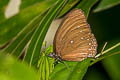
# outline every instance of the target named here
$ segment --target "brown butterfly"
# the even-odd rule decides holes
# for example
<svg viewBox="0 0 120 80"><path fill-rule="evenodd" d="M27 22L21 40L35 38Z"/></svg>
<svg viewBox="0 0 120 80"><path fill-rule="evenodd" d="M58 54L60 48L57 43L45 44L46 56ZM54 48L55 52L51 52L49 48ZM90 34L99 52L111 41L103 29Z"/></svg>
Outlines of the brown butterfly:
<svg viewBox="0 0 120 80"><path fill-rule="evenodd" d="M75 9L73 10L64 17L64 19L58 29L55 36L53 44L54 44L54 53L49 55L50 56L55 58L59 60L74 61L81 61L88 57L95 57L97 50L97 42L95 36L94 38L94 34L91 33L91 30L89 25L86 20L85 16L81 9Z"/></svg>

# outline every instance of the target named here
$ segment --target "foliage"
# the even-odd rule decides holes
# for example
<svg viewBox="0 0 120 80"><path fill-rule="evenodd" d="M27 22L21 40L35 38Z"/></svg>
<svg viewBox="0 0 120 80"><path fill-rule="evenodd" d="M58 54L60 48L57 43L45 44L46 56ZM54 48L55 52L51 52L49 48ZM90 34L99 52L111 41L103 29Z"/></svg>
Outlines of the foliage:
<svg viewBox="0 0 120 80"><path fill-rule="evenodd" d="M90 77L86 75L88 74L93 74L88 71L89 66L91 70L91 66L101 60L102 60L102 64L104 67L108 75L110 76L111 80L119 80L119 70L120 72L119 65L119 55L114 55L120 53L120 40L119 35L115 32L119 32L119 28L115 27L117 28L112 27L112 23L114 23L117 27L119 24L116 25L114 19L115 21L114 16L112 17L111 18L111 14L115 13L111 11L116 11L120 8L118 7L114 10L115 7L111 8L112 7L119 4L120 2L119 0L87 0L29 0L29 2L25 0L21 1L20 9L19 13L9 18L5 18L5 11L7 6L9 2L9 0L3 0L5 1L0 0L0 80L21 80L21 79L25 80L29 79L30 80L38 80L38 78L41 80L62 80L60 79L67 80L80 80L85 79L92 80L95 78L88 78ZM72 62L64 61L65 64L61 63L54 65L54 59L47 57L49 53L53 52L53 46L50 46L42 51L41 47L42 48L43 41L52 21L56 18L58 18L62 17L74 8L78 8L83 10L85 15L88 19L88 23L90 23L92 30L96 37L98 42L98 53L100 53L104 43L109 42L102 53L103 55L94 60L89 58L86 59L80 62ZM103 76L102 73L97 73L97 68L95 72L95 73L100 75ZM89 12L92 10L98 13L93 13ZM116 13L114 15L118 16L119 14L116 15L117 11ZM109 22L111 19L111 23ZM110 28L108 27L106 26L110 26ZM15 57L11 57L11 55L13 56ZM115 73L111 73L111 71L113 72ZM113 32L111 31L114 30ZM112 35L113 37L110 36Z"/></svg>
<svg viewBox="0 0 120 80"><path fill-rule="evenodd" d="M50 74L54 68L54 63L53 65L54 61L54 58L52 58L48 57L48 54L53 52L53 46L52 45L50 46L46 49L46 45L42 45L44 46L45 46L45 47L41 53L41 55L37 66L39 70L38 71L39 79L42 80L49 80L50 78L49 79ZM46 44L46 43L45 42L45 44Z"/></svg>
<svg viewBox="0 0 120 80"><path fill-rule="evenodd" d="M94 11L96 12L110 8L116 5L120 4L120 0L101 0L99 4L95 10Z"/></svg>
<svg viewBox="0 0 120 80"><path fill-rule="evenodd" d="M0 80L28 80L26 79L33 80L38 80L39 78L37 73L36 75L36 71L33 69L27 66L28 65L24 63L24 64L19 61L18 61L12 57L10 56L5 56L5 55L1 53L0 56L0 63L1 61L0 66Z"/></svg>

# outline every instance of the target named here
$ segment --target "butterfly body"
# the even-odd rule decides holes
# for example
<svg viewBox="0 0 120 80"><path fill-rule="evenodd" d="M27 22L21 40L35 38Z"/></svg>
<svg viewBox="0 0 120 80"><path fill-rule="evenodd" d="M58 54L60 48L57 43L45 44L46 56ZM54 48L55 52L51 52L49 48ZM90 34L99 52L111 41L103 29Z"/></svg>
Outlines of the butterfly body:
<svg viewBox="0 0 120 80"><path fill-rule="evenodd" d="M86 20L84 13L83 14L82 10L78 9L75 9L73 10L65 16L65 17L58 29L55 36L53 44L54 44L54 53L58 56L63 60L72 61L81 61L88 57L94 57L96 55L97 49L97 43L96 38L95 38L93 33L92 33L89 25Z"/></svg>

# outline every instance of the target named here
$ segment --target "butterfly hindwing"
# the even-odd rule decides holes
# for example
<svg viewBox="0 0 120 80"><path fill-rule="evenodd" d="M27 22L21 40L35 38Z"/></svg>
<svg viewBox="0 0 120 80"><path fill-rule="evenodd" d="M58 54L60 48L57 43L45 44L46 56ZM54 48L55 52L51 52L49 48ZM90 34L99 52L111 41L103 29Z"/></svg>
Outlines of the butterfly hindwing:
<svg viewBox="0 0 120 80"><path fill-rule="evenodd" d="M62 57L63 60L74 61L80 61L84 59L85 58L90 57L94 57L96 53L97 48L97 44L96 40L94 36L91 32L90 27L86 20L84 13L79 9L76 9L70 12L70 13L66 15L63 21L59 27L56 33L54 41L54 50L57 55Z"/></svg>

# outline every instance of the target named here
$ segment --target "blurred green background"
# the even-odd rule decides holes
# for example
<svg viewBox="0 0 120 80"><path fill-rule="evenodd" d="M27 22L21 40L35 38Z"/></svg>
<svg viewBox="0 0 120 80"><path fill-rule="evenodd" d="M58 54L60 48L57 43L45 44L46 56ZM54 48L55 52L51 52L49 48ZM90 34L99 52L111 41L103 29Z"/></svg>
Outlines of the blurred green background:
<svg viewBox="0 0 120 80"><path fill-rule="evenodd" d="M110 43L108 42L114 40L116 41L111 44L114 44L120 41L120 5L116 5L118 6L115 6L109 9L99 12L94 13L94 12L91 11L88 18L88 22L91 26L92 30L96 35L95 35L98 41L98 45L101 44L105 45L103 44L106 42ZM84 78L84 80L120 80L120 54L119 54L112 56L105 59L97 63L89 68L87 73Z"/></svg>
<svg viewBox="0 0 120 80"><path fill-rule="evenodd" d="M0 80L21 80L21 75L22 77L25 73L26 74L28 75L24 76L24 80L28 79L33 80L38 80L38 76L40 80L43 80L46 76L46 80L50 79L49 78L50 72L52 75L51 80L61 80L61 78L63 78L62 80L79 80L79 78L85 80L120 80L120 45L119 47L118 45L116 50L112 49L110 53L114 55L109 57L108 57L110 54L104 56L108 58L106 58L89 67L89 65L90 59L86 60L86 62L68 62L67 64L72 66L73 70L73 72L67 71L66 66L60 63L53 67L54 59L49 59L48 56L40 54L41 49L43 40L48 41L47 46L53 44L53 39L56 31L63 17L70 11L75 8L79 8L83 10L87 19L88 23L89 23L98 43L98 53L100 53L102 48L106 41L109 44L105 47L105 51L106 50L120 42L120 0L69 0L66 2L67 0L19 0L20 2L19 3L14 0L0 0L0 49L2 53L2 49L5 55L6 54L11 54L15 57L14 59L10 56L0 55ZM27 55L27 59L25 56L25 62L27 62L27 65L18 60L19 57L20 59L23 52L27 45L27 51L27 52L32 54ZM30 65L31 67L31 62L38 62L39 64L39 68L35 69L35 71L29 68L28 65ZM41 52L44 53L48 54L51 52L53 52L52 48L54 47L50 46L48 50ZM10 4L11 4L11 10L6 10L8 9ZM4 46L5 43L9 44L8 47ZM60 13L58 14L60 8L63 7ZM28 45L29 40L31 44L32 45ZM37 65L32 64L32 67L34 66L35 67ZM78 71L78 74L72 74L77 72ZM34 59L33 60L33 55L35 55ZM51 72L54 67L54 69L52 73ZM9 3L10 1L14 3ZM51 28L48 30L49 26ZM39 71L39 74L36 72ZM80 74L79 72L80 70L81 72ZM64 6L65 1L66 3ZM118 53L115 55L113 54ZM39 24L42 23L42 25ZM58 5L55 4L57 3ZM48 13L50 14L45 14ZM46 75L47 72L47 77ZM71 79L74 78L76 79Z"/></svg>

